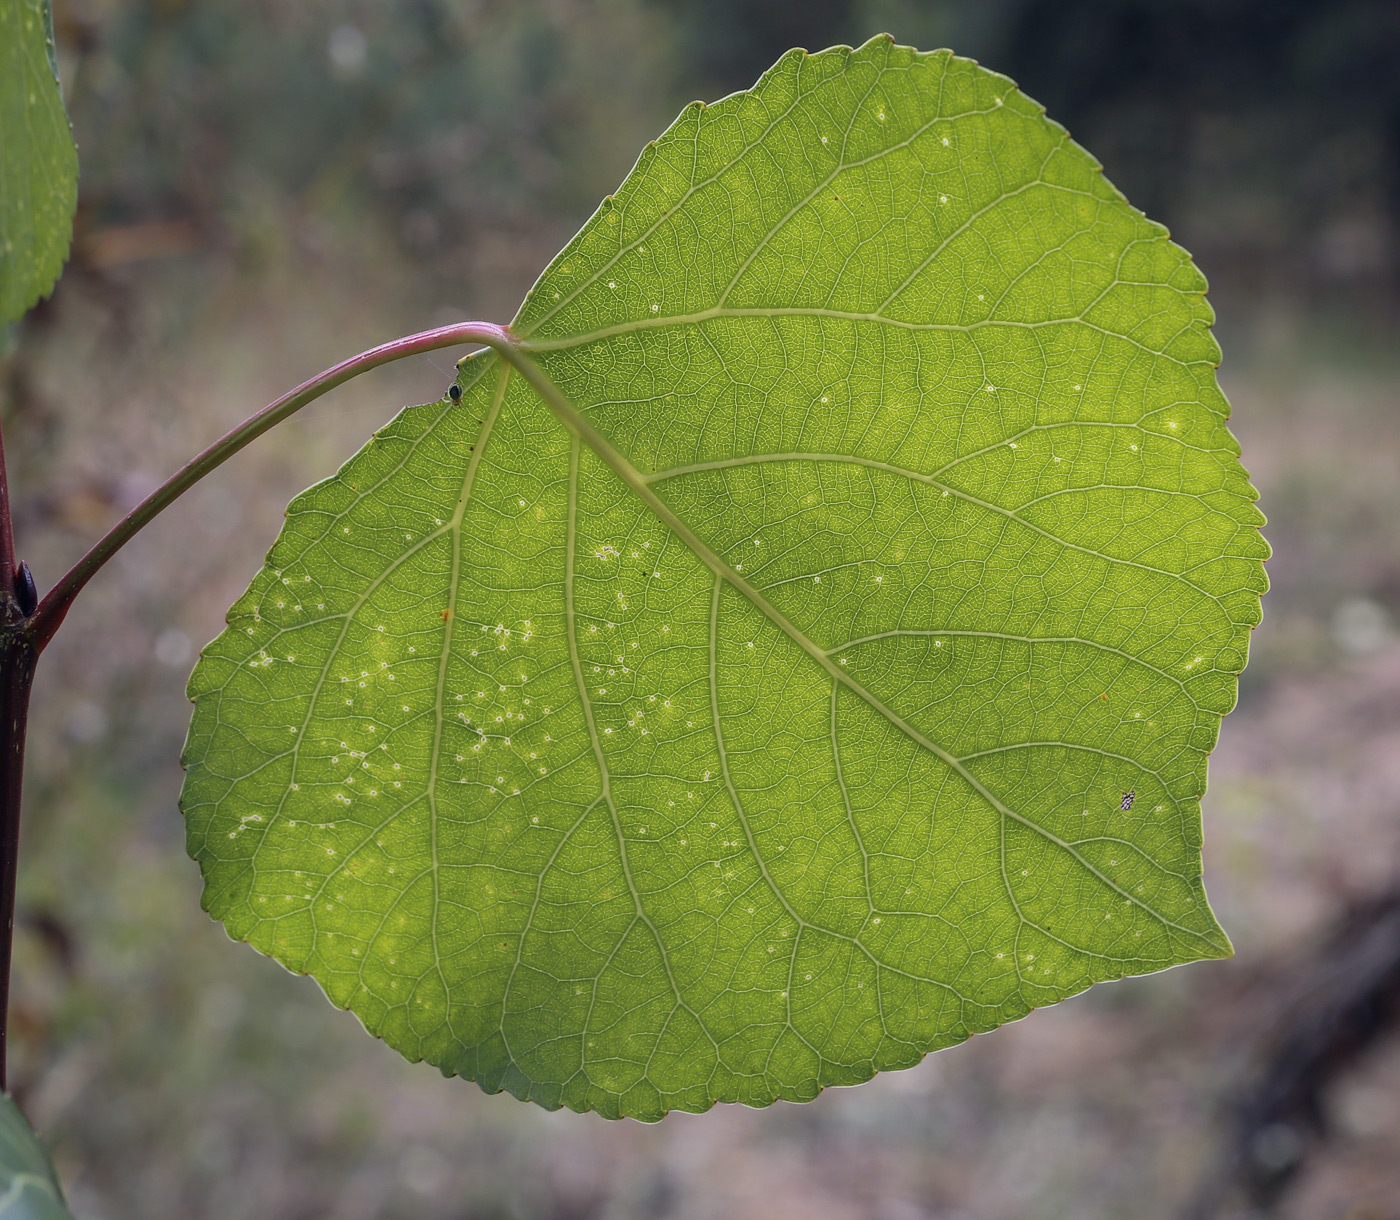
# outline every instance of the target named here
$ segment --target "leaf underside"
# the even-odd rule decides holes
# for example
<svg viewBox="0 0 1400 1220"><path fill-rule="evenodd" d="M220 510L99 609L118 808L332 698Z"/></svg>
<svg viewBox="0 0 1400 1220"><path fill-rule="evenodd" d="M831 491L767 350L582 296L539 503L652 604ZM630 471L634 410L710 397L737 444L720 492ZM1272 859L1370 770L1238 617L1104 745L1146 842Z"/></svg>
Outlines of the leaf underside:
<svg viewBox="0 0 1400 1220"><path fill-rule="evenodd" d="M859 49L787 54L751 91L686 110L545 272L516 318L520 367L486 353L463 362L461 399L406 409L335 476L297 498L267 563L195 669L183 807L209 910L237 937L304 973L404 1055L543 1104L645 1119L731 1100L758 1105L856 1083L1104 981L1231 952L1202 889L1200 799L1220 719L1231 707L1265 584L1259 514L1227 424L1202 276L1163 230L1125 203L1089 156L1006 79L946 52L920 54L880 38Z"/></svg>
<svg viewBox="0 0 1400 1220"><path fill-rule="evenodd" d="M68 255L76 203L78 167L76 149L56 77L49 5L43 0L6 0L0 7L0 325L18 318L51 290Z"/></svg>

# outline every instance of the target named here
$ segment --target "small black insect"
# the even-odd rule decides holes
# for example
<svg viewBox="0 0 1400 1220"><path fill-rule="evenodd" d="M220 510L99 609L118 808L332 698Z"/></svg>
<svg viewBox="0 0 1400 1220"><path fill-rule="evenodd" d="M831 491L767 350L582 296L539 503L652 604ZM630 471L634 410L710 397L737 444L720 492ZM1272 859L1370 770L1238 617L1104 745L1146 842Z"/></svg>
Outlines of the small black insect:
<svg viewBox="0 0 1400 1220"><path fill-rule="evenodd" d="M1125 812L1131 809L1135 800L1135 791L1130 790L1122 795L1120 805L1120 809Z"/></svg>
<svg viewBox="0 0 1400 1220"><path fill-rule="evenodd" d="M460 401L462 394L461 386L454 382L449 388L446 395L454 402Z"/></svg>
<svg viewBox="0 0 1400 1220"><path fill-rule="evenodd" d="M21 561L14 577L14 595L22 616L28 619L35 611L39 601L36 584L27 563Z"/></svg>

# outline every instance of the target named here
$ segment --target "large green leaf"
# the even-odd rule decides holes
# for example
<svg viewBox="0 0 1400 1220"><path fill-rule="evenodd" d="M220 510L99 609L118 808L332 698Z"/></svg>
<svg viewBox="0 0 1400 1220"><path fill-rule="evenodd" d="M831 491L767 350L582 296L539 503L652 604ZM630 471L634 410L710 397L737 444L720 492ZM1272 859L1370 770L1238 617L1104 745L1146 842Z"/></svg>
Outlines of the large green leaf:
<svg viewBox="0 0 1400 1220"><path fill-rule="evenodd" d="M404 1055L542 1103L648 1119L725 1100L764 1104L866 1079L1105 980L1230 953L1201 887L1199 800L1220 718L1230 709L1265 584L1259 514L1226 424L1203 280L1183 252L1104 181L1097 164L1006 79L944 52L920 55L881 38L859 49L787 54L752 91L687 109L541 278L514 324L527 355L464 361L461 398L406 410L333 478L299 497L264 569L196 668L183 806L209 909L235 935L317 981Z"/></svg>
<svg viewBox="0 0 1400 1220"><path fill-rule="evenodd" d="M0 1093L0 1220L72 1220L63 1202L62 1193L47 1155L28 1123L8 1094Z"/></svg>
<svg viewBox="0 0 1400 1220"><path fill-rule="evenodd" d="M51 18L48 0L0 0L0 324L17 318L51 290L68 255L75 209L78 167L76 150L61 95L55 67Z"/></svg>

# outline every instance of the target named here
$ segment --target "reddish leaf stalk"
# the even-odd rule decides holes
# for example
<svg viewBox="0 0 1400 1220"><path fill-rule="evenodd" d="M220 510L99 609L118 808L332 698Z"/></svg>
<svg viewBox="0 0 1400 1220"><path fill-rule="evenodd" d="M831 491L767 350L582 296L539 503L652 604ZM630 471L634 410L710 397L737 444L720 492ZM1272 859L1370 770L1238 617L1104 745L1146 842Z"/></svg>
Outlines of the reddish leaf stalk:
<svg viewBox="0 0 1400 1220"><path fill-rule="evenodd" d="M506 328L483 322L465 322L411 335L362 352L318 374L247 419L187 463L118 522L42 599L28 626L38 649L42 650L62 622L78 592L127 541L183 493L257 437L326 392L368 370L413 355L445 347L473 343L501 347L512 341Z"/></svg>

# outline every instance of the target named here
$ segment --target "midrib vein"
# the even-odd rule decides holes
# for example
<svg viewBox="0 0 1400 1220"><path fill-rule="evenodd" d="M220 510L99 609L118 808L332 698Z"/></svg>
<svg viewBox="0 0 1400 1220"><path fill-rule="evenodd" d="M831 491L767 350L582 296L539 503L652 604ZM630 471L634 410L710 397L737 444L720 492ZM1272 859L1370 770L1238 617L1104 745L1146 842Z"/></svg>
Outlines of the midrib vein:
<svg viewBox="0 0 1400 1220"><path fill-rule="evenodd" d="M843 685L912 740L943 762L1004 818L1019 823L1064 851L1103 885L1163 925L1210 944L1210 936L1172 921L1113 881L1065 841L1007 806L965 767L960 759L934 742L860 684L691 529L651 487L646 477L601 433L578 410L519 345L507 343L496 349L510 362L576 438L571 475L569 554L572 559L577 470L578 439L585 441L594 452L655 515L684 542L714 575L733 586L839 684ZM571 629L570 645L595 747L602 766L602 752L593 725ZM571 586L572 562L566 574Z"/></svg>
<svg viewBox="0 0 1400 1220"><path fill-rule="evenodd" d="M946 982L900 969L883 961L855 934L844 933L815 923L801 915L770 872L753 831L730 770L719 705L717 672L718 620L721 593L725 578L716 571L711 600L708 657L710 698L717 753L726 790L761 877L789 917L797 924L798 932L790 952L795 963L801 932L810 929L852 945L876 967L877 979L881 970L887 970L907 978L941 987L964 1003L975 1003ZM789 1023L791 1027L791 971L790 967L788 997ZM793 1033L806 1042L793 1026ZM876 912L870 901L870 913Z"/></svg>

